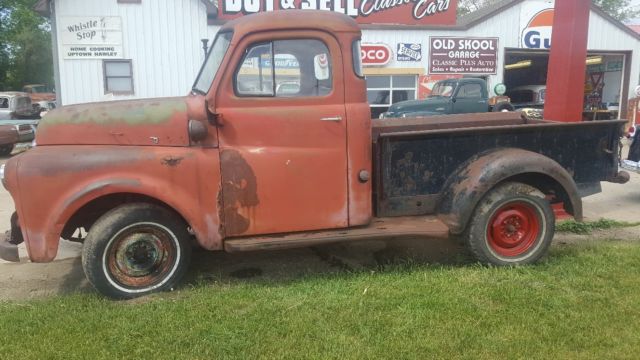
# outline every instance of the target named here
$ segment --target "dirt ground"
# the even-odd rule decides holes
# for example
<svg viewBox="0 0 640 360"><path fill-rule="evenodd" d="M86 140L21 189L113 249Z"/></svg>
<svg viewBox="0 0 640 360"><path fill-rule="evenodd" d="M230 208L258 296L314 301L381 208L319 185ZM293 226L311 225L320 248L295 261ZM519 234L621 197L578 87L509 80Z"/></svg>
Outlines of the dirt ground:
<svg viewBox="0 0 640 360"><path fill-rule="evenodd" d="M367 241L355 243L331 245L302 249L253 253L230 254L196 251L186 285L198 282L221 282L250 281L254 279L269 279L286 282L297 278L330 272L366 269L376 269L380 264L407 261L466 265L470 259L464 248L453 240L417 239L390 239L385 241ZM23 300L76 292L89 292L93 291L84 277L79 256L81 245L62 240L57 260L46 264L29 263L25 258L19 263L8 263L0 260L0 300ZM640 175L632 174L631 181L624 185L603 183L603 192L584 199L585 216L592 220L603 218L634 222L640 221ZM618 239L628 241L640 241L640 227L600 231L590 235L557 234L554 240L554 246L570 243L601 241L609 239ZM13 202L6 190L0 188L0 231L4 232L9 226L9 218L13 210ZM21 257L26 257L26 250L21 246Z"/></svg>

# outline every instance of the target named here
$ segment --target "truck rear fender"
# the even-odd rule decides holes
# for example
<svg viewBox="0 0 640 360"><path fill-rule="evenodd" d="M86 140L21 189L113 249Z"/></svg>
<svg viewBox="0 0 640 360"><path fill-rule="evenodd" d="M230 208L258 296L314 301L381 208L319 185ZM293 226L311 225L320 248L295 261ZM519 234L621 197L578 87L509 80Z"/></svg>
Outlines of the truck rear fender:
<svg viewBox="0 0 640 360"><path fill-rule="evenodd" d="M222 245L220 230L220 223L217 211L207 215L197 210L201 208L193 205L199 203L199 199L195 199L186 192L169 184L161 184L158 179L148 179L141 176L136 179L110 178L97 180L88 185L83 186L70 192L72 196L62 197L63 201L59 202L52 211L52 215L48 220L49 224L44 228L51 229L45 236L45 242L49 250L44 252L40 251L34 252L45 256L40 259L31 259L36 262L49 261L56 256L59 238L63 236L67 237L75 230L74 226L82 223L81 214L88 209L99 207L100 213L95 215L99 216L114 207L123 203L115 201L125 199L137 202L152 202L164 206L177 213L193 231L199 244L208 249L213 250L221 249ZM154 189L168 189L172 188L170 192L155 191ZM89 222L96 219L88 219Z"/></svg>
<svg viewBox="0 0 640 360"><path fill-rule="evenodd" d="M503 148L480 154L473 157L461 165L447 180L437 206L437 216L449 227L451 234L459 234L464 231L477 205L487 192L500 183L511 181L525 183L538 189L542 192L553 202L562 202L566 211L571 214L577 221L582 221L582 203L576 185L568 171L555 161L538 153L514 148Z"/></svg>

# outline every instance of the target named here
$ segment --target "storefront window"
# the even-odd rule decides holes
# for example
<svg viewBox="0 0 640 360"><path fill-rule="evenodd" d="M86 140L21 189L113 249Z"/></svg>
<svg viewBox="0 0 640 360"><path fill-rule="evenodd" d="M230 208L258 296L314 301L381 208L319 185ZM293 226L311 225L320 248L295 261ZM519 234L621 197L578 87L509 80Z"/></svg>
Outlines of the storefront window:
<svg viewBox="0 0 640 360"><path fill-rule="evenodd" d="M367 88L367 95L368 101L371 107L372 118L378 118L379 114L388 110L390 105L398 102L416 99L416 95L417 75L372 75L366 76Z"/></svg>

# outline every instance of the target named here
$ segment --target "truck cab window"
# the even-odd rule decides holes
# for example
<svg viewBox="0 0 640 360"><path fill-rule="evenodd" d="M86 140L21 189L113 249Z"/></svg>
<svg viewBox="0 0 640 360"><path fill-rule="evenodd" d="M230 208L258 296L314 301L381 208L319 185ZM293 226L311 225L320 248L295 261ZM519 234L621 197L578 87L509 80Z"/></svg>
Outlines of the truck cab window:
<svg viewBox="0 0 640 360"><path fill-rule="evenodd" d="M9 103L8 98L0 98L0 108L9 108Z"/></svg>
<svg viewBox="0 0 640 360"><path fill-rule="evenodd" d="M462 85L459 89L456 97L460 99L469 98L481 98L482 96L482 86L479 84L473 83L471 84L466 84Z"/></svg>
<svg viewBox="0 0 640 360"><path fill-rule="evenodd" d="M309 39L302 40L285 40L251 45L247 51L241 65L236 73L235 86L237 94L241 96L299 97L318 96L324 96L330 93L332 89L332 77L331 60L328 48L321 41Z"/></svg>

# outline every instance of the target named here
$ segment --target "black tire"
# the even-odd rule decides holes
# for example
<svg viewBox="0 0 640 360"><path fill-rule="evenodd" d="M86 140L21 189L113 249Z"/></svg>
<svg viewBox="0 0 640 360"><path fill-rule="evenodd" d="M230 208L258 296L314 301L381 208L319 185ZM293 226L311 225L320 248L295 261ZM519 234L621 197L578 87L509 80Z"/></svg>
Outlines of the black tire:
<svg viewBox="0 0 640 360"><path fill-rule="evenodd" d="M11 154L14 148L14 146L13 144L9 144L7 145L1 145L0 148L0 156L7 156Z"/></svg>
<svg viewBox="0 0 640 360"><path fill-rule="evenodd" d="M555 230L555 216L550 204L541 192L530 186L520 183L505 183L491 190L481 201L476 208L464 235L468 248L478 261L483 264L499 266L525 265L535 263L546 254L553 238Z"/></svg>
<svg viewBox="0 0 640 360"><path fill-rule="evenodd" d="M155 292L171 290L178 284L187 271L191 255L190 236L185 223L176 213L159 206L143 203L135 203L120 206L106 213L93 224L86 238L82 253L82 264L87 279L98 291L106 296L117 299L128 299L146 295Z"/></svg>
<svg viewBox="0 0 640 360"><path fill-rule="evenodd" d="M510 103L506 102L502 102L495 105L492 110L494 112L510 112L515 110L514 106Z"/></svg>

